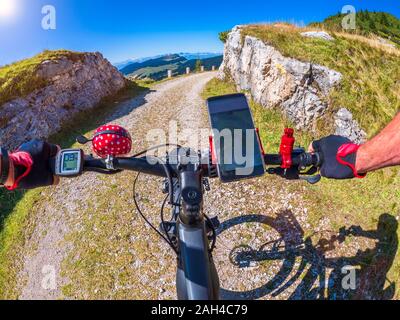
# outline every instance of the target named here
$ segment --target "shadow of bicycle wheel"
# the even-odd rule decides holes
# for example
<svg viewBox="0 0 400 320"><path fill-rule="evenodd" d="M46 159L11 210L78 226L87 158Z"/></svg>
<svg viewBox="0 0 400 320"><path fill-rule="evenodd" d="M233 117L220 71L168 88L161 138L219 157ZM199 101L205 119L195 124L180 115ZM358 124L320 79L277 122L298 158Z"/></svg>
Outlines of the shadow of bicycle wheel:
<svg viewBox="0 0 400 320"><path fill-rule="evenodd" d="M296 258L296 247L302 245L304 233L291 211L285 211L278 214L276 218L260 215L249 215L236 217L226 221L221 224L217 231L218 236L236 226L247 223L259 223L264 224L278 232L280 237L279 242L283 244L283 250L276 248L268 252L259 252L251 254L247 258L261 261L271 259L275 260L279 259L283 260L280 270L275 274L271 280L259 287L248 291L235 291L221 288L221 299L232 300L249 300L258 299L270 294L281 286L293 270ZM244 257L238 254L239 259L247 259Z"/></svg>

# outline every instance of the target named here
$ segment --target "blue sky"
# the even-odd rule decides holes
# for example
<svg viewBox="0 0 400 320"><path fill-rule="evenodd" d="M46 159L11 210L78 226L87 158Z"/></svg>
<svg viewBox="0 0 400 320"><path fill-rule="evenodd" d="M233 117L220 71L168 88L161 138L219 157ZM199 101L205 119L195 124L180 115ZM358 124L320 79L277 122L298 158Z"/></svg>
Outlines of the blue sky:
<svg viewBox="0 0 400 320"><path fill-rule="evenodd" d="M223 48L217 36L218 32L229 29L238 24L283 20L307 23L311 21L321 20L329 15L337 13L345 5L353 5L357 10L364 9L389 12L400 17L400 0L362 0L306 1L265 0L195 1L188 0L184 1L86 0L0 0L0 65L31 56L45 49L68 49L82 51L100 51L112 62L164 53L181 52L222 52ZM41 26L42 15L41 8L50 4L56 8L57 18L57 29L44 31ZM2 2L14 2L15 9L11 14L1 14Z"/></svg>

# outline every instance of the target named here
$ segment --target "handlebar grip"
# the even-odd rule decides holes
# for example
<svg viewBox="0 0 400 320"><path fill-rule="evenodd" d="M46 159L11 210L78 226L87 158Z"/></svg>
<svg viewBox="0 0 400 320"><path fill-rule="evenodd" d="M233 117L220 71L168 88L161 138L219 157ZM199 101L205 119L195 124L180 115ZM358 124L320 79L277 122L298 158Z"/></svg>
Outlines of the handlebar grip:
<svg viewBox="0 0 400 320"><path fill-rule="evenodd" d="M301 167L308 167L312 166L319 167L322 165L322 156L318 153L312 153L314 154L309 153L305 153L300 155L299 156L295 164Z"/></svg>
<svg viewBox="0 0 400 320"><path fill-rule="evenodd" d="M313 166L320 167L322 164L322 155L319 153L304 153L298 154L300 153L294 153L292 156L292 160L293 166L300 167L308 167ZM272 165L281 166L283 160L281 155L277 154L267 154L264 156L265 164L268 165Z"/></svg>

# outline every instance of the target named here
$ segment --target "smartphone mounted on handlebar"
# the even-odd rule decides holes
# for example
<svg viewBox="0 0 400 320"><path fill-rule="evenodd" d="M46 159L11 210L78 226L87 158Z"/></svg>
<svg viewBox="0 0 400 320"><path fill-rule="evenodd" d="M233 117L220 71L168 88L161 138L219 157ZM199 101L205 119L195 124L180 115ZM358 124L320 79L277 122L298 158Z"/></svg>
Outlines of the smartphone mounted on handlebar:
<svg viewBox="0 0 400 320"><path fill-rule="evenodd" d="M262 149L254 124L253 118L246 98L244 94L232 94L223 96L208 98L207 103L210 123L213 131L213 135L211 141L217 168L218 176L222 182L231 182L261 176L265 174L265 167Z"/></svg>

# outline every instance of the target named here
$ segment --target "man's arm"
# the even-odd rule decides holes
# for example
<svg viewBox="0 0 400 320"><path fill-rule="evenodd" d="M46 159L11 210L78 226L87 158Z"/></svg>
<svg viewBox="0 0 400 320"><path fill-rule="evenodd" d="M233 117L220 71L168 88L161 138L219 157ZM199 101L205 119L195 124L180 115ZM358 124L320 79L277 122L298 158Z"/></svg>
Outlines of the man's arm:
<svg viewBox="0 0 400 320"><path fill-rule="evenodd" d="M357 153L356 162L356 169L358 173L365 173L387 167L391 166L400 165L400 112L386 128L381 131L377 136L360 147Z"/></svg>

